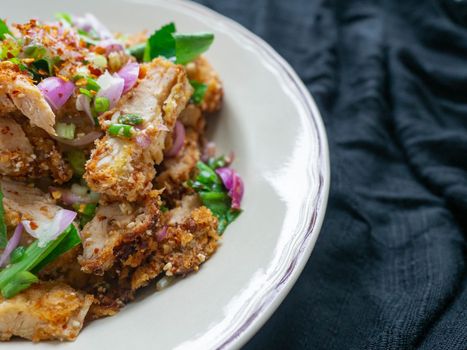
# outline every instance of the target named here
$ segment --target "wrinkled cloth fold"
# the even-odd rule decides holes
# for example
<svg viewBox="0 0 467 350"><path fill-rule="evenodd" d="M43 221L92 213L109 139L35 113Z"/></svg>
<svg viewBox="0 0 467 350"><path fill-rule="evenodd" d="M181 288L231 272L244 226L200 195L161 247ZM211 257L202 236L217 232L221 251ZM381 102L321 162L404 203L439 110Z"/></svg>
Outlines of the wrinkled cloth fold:
<svg viewBox="0 0 467 350"><path fill-rule="evenodd" d="M245 346L249 349L467 349L467 276L466 271L467 181L467 4L464 0L389 1L259 0L255 1L199 0L203 4L238 21L267 41L293 66L314 97L321 111L329 138L332 177L329 204L323 229L307 266L288 297L260 332Z"/></svg>

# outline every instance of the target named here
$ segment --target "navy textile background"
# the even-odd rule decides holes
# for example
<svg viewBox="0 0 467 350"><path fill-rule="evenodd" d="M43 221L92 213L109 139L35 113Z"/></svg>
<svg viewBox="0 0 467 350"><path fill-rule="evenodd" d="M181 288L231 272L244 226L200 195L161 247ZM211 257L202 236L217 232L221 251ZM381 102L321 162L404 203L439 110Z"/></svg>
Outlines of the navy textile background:
<svg viewBox="0 0 467 350"><path fill-rule="evenodd" d="M466 265L467 195L467 48L466 1L458 0L329 1L313 0L200 0L206 5L236 20L266 40L294 67L317 101L325 121L330 143L332 178L329 207L323 230L308 264L292 291L268 323L247 345L248 349L467 349L467 284Z"/></svg>

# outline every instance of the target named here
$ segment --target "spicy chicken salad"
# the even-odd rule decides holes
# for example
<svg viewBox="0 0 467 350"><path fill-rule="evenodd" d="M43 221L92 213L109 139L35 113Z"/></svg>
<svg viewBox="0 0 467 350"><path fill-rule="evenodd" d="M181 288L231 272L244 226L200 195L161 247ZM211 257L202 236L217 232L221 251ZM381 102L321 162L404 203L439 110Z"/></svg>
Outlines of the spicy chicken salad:
<svg viewBox="0 0 467 350"><path fill-rule="evenodd" d="M223 89L219 76L204 56L215 37L210 33L179 33L174 23L169 23L150 33L129 34L112 32L92 14L79 16L60 12L53 23L34 19L22 24L0 21L0 340L6 341L15 336L35 340L74 340L84 325L95 319L113 315L134 298L139 289L153 283L162 288L173 279L197 270L216 250L222 232L240 215L244 186L241 177L231 166L234 156L216 156L215 144L206 139L205 131L209 122L222 107Z"/></svg>

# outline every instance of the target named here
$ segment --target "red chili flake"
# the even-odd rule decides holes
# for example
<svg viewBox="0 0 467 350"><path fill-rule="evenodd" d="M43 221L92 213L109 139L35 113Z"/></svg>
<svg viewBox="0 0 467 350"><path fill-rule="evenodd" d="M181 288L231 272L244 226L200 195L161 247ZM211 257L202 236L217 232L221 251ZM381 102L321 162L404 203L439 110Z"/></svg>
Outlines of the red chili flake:
<svg viewBox="0 0 467 350"><path fill-rule="evenodd" d="M38 227L37 223L36 223L33 221L31 221L30 224L30 226L32 230L36 230Z"/></svg>

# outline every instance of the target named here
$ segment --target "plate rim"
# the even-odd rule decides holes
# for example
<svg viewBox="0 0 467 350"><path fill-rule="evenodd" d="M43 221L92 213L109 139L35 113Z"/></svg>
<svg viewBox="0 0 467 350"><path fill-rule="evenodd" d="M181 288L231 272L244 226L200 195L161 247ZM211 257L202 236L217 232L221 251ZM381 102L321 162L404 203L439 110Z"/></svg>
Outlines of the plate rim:
<svg viewBox="0 0 467 350"><path fill-rule="evenodd" d="M289 92L296 90L295 95L301 103L301 107L307 112L307 120L315 130L318 140L318 155L319 183L316 198L316 203L309 221L299 233L303 238L295 255L286 270L286 275L280 279L280 285L276 286L277 293L270 299L266 294L256 299L263 299L260 309L246 316L242 324L231 330L229 334L223 336L224 340L215 349L238 349L254 336L269 319L283 301L293 287L304 268L313 250L324 220L327 207L331 179L329 149L326 131L321 114L314 99L298 75L286 60L264 40L236 21L213 10L202 4L187 0L170 0L170 7L180 7L220 21L238 34L245 40L257 47L261 50L265 59L277 69L282 70L286 75L282 80L288 83Z"/></svg>

